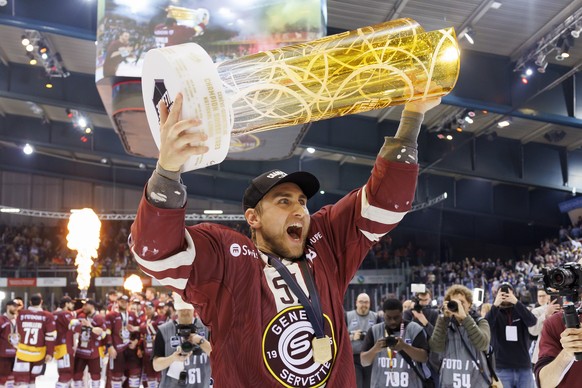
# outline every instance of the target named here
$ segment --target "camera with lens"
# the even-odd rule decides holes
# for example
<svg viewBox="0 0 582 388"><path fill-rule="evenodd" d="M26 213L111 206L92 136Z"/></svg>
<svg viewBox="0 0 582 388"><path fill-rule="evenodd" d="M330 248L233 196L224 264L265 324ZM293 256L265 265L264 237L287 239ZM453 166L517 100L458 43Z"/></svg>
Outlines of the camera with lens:
<svg viewBox="0 0 582 388"><path fill-rule="evenodd" d="M542 268L542 275L537 275L533 278L538 281L542 280L544 288L549 295L558 295L571 297L577 302L579 290L582 285L582 265L575 262L569 262L554 268Z"/></svg>
<svg viewBox="0 0 582 388"><path fill-rule="evenodd" d="M563 321L566 328L576 328L580 327L580 322L575 304L579 299L579 292L582 285L582 265L575 262L568 262L554 268L542 268L542 275L534 275L534 280L542 283L544 288L548 295L557 296L565 296L569 301L569 303L565 303L563 309ZM577 361L582 361L582 352L578 352L574 354Z"/></svg>
<svg viewBox="0 0 582 388"><path fill-rule="evenodd" d="M412 298L412 302L414 303L413 310L417 312L417 313L421 313L424 307L424 306L421 305L420 302L419 298L415 296L415 297Z"/></svg>
<svg viewBox="0 0 582 388"><path fill-rule="evenodd" d="M188 383L188 373L186 370L182 370L179 375L178 384L181 385L187 385Z"/></svg>
<svg viewBox="0 0 582 388"><path fill-rule="evenodd" d="M398 342L398 341L397 337L390 335L386 337L385 338L385 342L387 347L394 347Z"/></svg>
<svg viewBox="0 0 582 388"><path fill-rule="evenodd" d="M183 353L187 353L191 352L195 355L198 355L202 353L202 350L199 345L194 344L188 340L192 334L196 334L197 330L196 326L193 324L176 324L176 335L180 338L181 344L181 348Z"/></svg>
<svg viewBox="0 0 582 388"><path fill-rule="evenodd" d="M454 300L451 300L447 302L447 309L451 312L458 312L458 302Z"/></svg>

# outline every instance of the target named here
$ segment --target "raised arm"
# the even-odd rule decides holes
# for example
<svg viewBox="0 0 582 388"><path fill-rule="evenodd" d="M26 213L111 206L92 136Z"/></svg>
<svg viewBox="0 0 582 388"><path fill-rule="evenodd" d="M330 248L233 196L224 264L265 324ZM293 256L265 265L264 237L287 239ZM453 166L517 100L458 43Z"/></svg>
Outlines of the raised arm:
<svg viewBox="0 0 582 388"><path fill-rule="evenodd" d="M437 319L433 334L429 339L429 343L430 351L440 353L444 352L447 333L447 329L450 318L447 318L442 315L440 315Z"/></svg>

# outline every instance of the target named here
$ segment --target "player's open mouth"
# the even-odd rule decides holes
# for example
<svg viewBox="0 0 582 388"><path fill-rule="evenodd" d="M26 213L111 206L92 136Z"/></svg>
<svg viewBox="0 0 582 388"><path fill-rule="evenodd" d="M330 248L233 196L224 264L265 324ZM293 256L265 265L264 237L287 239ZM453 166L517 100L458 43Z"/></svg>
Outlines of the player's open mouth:
<svg viewBox="0 0 582 388"><path fill-rule="evenodd" d="M301 239L303 226L299 223L288 226L287 233L293 240L299 240Z"/></svg>

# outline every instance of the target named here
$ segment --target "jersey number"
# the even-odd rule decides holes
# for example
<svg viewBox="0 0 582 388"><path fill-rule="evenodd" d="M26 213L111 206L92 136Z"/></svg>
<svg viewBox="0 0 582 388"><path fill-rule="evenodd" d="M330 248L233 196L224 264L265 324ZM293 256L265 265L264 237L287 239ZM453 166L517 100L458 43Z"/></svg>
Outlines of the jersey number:
<svg viewBox="0 0 582 388"><path fill-rule="evenodd" d="M23 328L23 329L25 333L24 343L30 345L36 345L38 342L38 337L39 329L37 328Z"/></svg>
<svg viewBox="0 0 582 388"><path fill-rule="evenodd" d="M293 304L295 303L295 299L292 294L289 287L281 276L276 276L278 277L273 278L273 284L276 289L284 290L285 296L280 298L281 302L284 304ZM296 279L295 274L292 274L292 275L296 281Z"/></svg>

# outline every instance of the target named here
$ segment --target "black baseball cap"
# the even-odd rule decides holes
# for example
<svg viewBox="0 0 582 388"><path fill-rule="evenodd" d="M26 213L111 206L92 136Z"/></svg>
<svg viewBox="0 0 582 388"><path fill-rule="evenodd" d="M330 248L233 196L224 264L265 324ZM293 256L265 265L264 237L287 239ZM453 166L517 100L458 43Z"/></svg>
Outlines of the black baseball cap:
<svg viewBox="0 0 582 388"><path fill-rule="evenodd" d="M14 300L9 300L6 304L6 306L12 306L10 305L16 306L20 306L20 303Z"/></svg>
<svg viewBox="0 0 582 388"><path fill-rule="evenodd" d="M254 208L265 195L275 186L287 182L294 183L298 185L308 199L315 195L319 189L320 185L319 181L315 176L308 172L300 171L288 174L280 170L272 170L258 176L252 180L250 184L245 191L243 199L243 210L245 211L249 208Z"/></svg>

